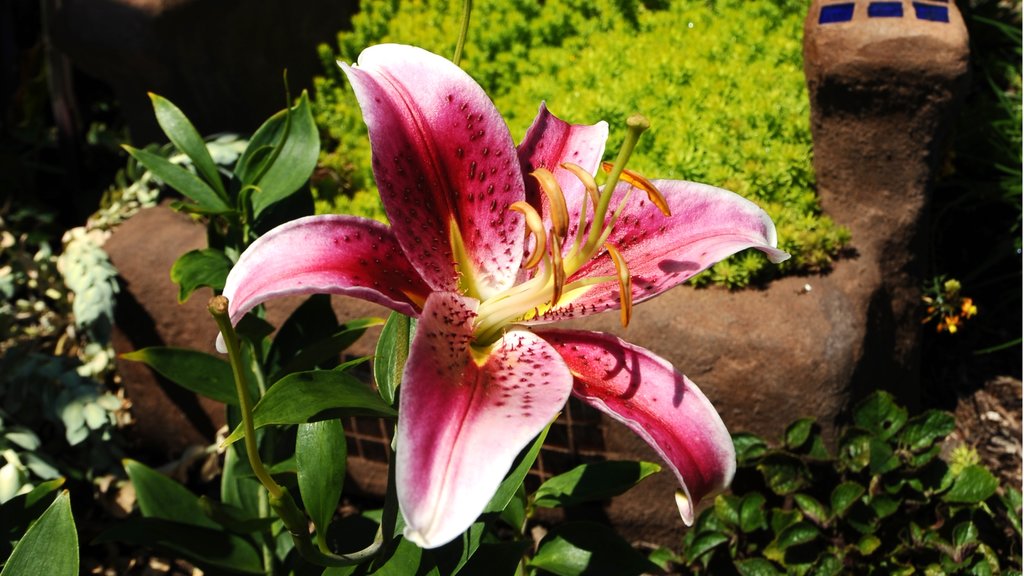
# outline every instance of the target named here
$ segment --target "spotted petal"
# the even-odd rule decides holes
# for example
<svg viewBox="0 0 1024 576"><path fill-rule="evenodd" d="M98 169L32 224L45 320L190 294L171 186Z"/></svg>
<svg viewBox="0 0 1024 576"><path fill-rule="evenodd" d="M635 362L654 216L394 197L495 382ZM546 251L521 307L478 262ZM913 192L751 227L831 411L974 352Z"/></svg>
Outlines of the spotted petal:
<svg viewBox="0 0 1024 576"><path fill-rule="evenodd" d="M778 249L775 226L769 216L754 203L732 192L703 184L671 180L655 180L655 184L663 194L671 210L671 216L665 217L641 190L633 189L626 206L607 241L616 247L627 264L632 283L633 303L651 298L683 282L721 260L744 249L752 248L762 251L775 263L788 259L790 254ZM619 283L612 281L595 285L562 298L561 305L538 318L535 322L546 322L620 308ZM616 277L618 271L610 255L606 252L587 263L567 281L590 277ZM620 183L611 203L615 208L631 186Z"/></svg>
<svg viewBox="0 0 1024 576"><path fill-rule="evenodd" d="M424 301L429 289L406 258L389 228L375 221L351 216L323 215L301 218L276 227L253 243L241 256L227 277L224 293L229 299L231 320L235 323L249 310L272 298L296 294L333 293L358 297L409 315L417 315L418 303Z"/></svg>
<svg viewBox="0 0 1024 576"><path fill-rule="evenodd" d="M399 505L406 523L405 537L427 549L445 544L464 532L483 511L519 452L555 417L568 398L573 378L550 345L529 331L511 330L487 352L472 351L470 347L477 300L452 293L434 293L428 298L419 321L402 380L397 437L396 482Z"/></svg>
<svg viewBox="0 0 1024 576"><path fill-rule="evenodd" d="M462 275L471 277L478 296L485 297L512 285L522 257L523 219L509 207L524 198L523 183L512 138L504 121L481 87L459 68L446 59L415 47L386 44L364 49L355 66L342 65L354 89L368 127L372 150L374 173L386 211L399 240L415 267L435 290L457 290L460 274L454 269L450 232L453 221L461 236L472 270L461 270Z"/></svg>
<svg viewBox="0 0 1024 576"><path fill-rule="evenodd" d="M735 472L735 452L729 433L714 407L695 385L663 359L644 349L627 343L611 335L594 332L544 330L536 332L551 344L563 358L575 378L573 393L586 402L624 424L649 443L678 476L685 498L676 499L682 518L688 526L694 521L694 508L701 499L728 486Z"/></svg>

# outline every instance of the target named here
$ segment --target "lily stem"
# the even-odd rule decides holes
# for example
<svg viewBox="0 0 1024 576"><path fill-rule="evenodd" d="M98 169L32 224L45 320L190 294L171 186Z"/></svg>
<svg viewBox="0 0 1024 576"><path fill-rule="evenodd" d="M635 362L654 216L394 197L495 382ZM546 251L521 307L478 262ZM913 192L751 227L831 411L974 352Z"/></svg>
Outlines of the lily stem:
<svg viewBox="0 0 1024 576"><path fill-rule="evenodd" d="M472 0L464 0L460 31L452 61L456 66L460 65L463 50L466 38L467 38L472 7Z"/></svg>

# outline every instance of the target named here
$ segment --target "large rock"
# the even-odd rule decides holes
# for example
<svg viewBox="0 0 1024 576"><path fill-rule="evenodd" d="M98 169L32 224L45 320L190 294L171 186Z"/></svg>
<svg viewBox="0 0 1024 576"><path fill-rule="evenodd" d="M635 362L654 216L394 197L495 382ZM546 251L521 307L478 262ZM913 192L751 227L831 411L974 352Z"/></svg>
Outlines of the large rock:
<svg viewBox="0 0 1024 576"><path fill-rule="evenodd" d="M131 129L132 139L140 144L165 140L155 121L147 91L167 97L181 107L204 135L224 131L253 132L265 118L285 107L283 72L287 69L293 95L310 86L313 75L323 72L315 49L320 42L333 42L337 32L350 26L350 17L358 8L358 3L329 0L309 0L299 4L284 0L65 0L56 2L50 25L54 44L80 68L112 85Z"/></svg>

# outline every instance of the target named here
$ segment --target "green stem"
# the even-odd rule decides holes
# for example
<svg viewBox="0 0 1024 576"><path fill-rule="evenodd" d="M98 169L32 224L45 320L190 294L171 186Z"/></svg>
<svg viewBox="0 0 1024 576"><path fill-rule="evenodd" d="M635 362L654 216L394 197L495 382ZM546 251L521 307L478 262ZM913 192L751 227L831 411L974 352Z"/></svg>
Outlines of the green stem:
<svg viewBox="0 0 1024 576"><path fill-rule="evenodd" d="M215 296L209 301L208 308L213 316L223 337L227 348L238 395L245 434L244 438L246 449L250 464L256 476L267 490L272 498L282 498L283 488L274 481L260 458L252 415L252 401L249 394L243 367L238 338L231 323L228 313L228 299L223 296Z"/></svg>
<svg viewBox="0 0 1024 576"><path fill-rule="evenodd" d="M463 5L463 10L460 31L452 61L456 66L460 65L463 50L469 27L470 17L472 6L472 0L464 0Z"/></svg>

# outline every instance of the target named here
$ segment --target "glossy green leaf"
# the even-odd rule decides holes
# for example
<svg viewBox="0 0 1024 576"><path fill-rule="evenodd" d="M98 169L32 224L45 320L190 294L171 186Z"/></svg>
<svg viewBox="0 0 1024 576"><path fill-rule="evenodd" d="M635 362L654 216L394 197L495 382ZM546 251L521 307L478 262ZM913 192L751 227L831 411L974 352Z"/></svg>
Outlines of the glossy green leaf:
<svg viewBox="0 0 1024 576"><path fill-rule="evenodd" d="M396 417L396 411L383 402L370 387L344 372L319 370L292 374L275 383L253 408L253 421L256 428L277 424L295 424L333 417L343 414L355 414L388 417ZM244 431L239 425L224 442L226 446L244 437Z"/></svg>
<svg viewBox="0 0 1024 576"><path fill-rule="evenodd" d="M65 478L56 478L39 484L28 492L14 497L0 505L0 559L8 556L10 552L10 543L18 539L27 529L29 524L35 520L50 506L58 491L65 483Z"/></svg>
<svg viewBox="0 0 1024 576"><path fill-rule="evenodd" d="M401 538L393 554L384 561L380 567L371 573L375 576L407 576L411 575L422 576L430 576L440 574L433 561L432 555L406 539Z"/></svg>
<svg viewBox="0 0 1024 576"><path fill-rule="evenodd" d="M173 522L218 530L220 526L206 515L196 495L174 480L137 461L125 459L124 466L135 490L138 505L144 517L161 519Z"/></svg>
<svg viewBox="0 0 1024 576"><path fill-rule="evenodd" d="M142 164L161 180L169 186L194 202L203 212L215 214L230 212L232 208L208 184L187 169L173 163L159 155L145 150L124 146L125 150L135 159Z"/></svg>
<svg viewBox="0 0 1024 576"><path fill-rule="evenodd" d="M739 526L740 520L740 510L741 500L738 496L731 494L719 494L714 501L714 512L717 518L725 525L731 527Z"/></svg>
<svg viewBox="0 0 1024 576"><path fill-rule="evenodd" d="M833 489L831 496L831 500L832 514L836 517L843 517L849 508L859 499L863 496L866 490L862 485L852 481L848 481L840 484Z"/></svg>
<svg viewBox="0 0 1024 576"><path fill-rule="evenodd" d="M520 484L515 494L509 501L500 514L500 519L519 533L523 533L528 519L527 514L527 497L524 485Z"/></svg>
<svg viewBox="0 0 1024 576"><path fill-rule="evenodd" d="M853 417L855 424L859 427L871 433L880 440L887 440L899 432L907 421L908 413L906 409L896 404L891 394L883 391L877 391L866 398L855 407Z"/></svg>
<svg viewBox="0 0 1024 576"><path fill-rule="evenodd" d="M720 532L704 532L697 535L690 546L686 547L685 551L687 563L693 563L701 560L701 557L718 547L729 542L729 536Z"/></svg>
<svg viewBox="0 0 1024 576"><path fill-rule="evenodd" d="M522 452L513 466L482 513L502 512L509 502L513 498L535 462L550 428L550 423L540 433L530 446Z"/></svg>
<svg viewBox="0 0 1024 576"><path fill-rule="evenodd" d="M193 250L184 254L177 259L172 267L170 272L171 280L179 286L178 302L182 303L186 302L194 291L201 287L209 287L216 291L222 290L229 272L234 263L222 251L214 249Z"/></svg>
<svg viewBox="0 0 1024 576"><path fill-rule="evenodd" d="M150 347L121 355L123 359L142 362L164 377L182 387L201 395L229 404L237 404L238 400L232 371L228 362L209 354L190 349L166 347Z"/></svg>
<svg viewBox="0 0 1024 576"><path fill-rule="evenodd" d="M773 563L763 558L749 558L751 559L739 560L734 562L735 567L741 576L780 576L784 573L779 571Z"/></svg>
<svg viewBox="0 0 1024 576"><path fill-rule="evenodd" d="M762 439L755 435L750 433L737 433L732 435L732 439L736 453L738 463L741 467L754 459L759 458L767 452L768 448L767 444Z"/></svg>
<svg viewBox="0 0 1024 576"><path fill-rule="evenodd" d="M978 543L979 533L977 526L972 521L965 521L954 526L952 536L952 544L958 551L969 545Z"/></svg>
<svg viewBox="0 0 1024 576"><path fill-rule="evenodd" d="M881 545L881 541L876 535L871 534L864 535L857 541L856 546L857 551L863 556L869 556Z"/></svg>
<svg viewBox="0 0 1024 576"><path fill-rule="evenodd" d="M942 497L944 501L952 503L969 504L977 504L989 498L995 493L998 486L998 481L985 467L978 465L972 465L963 469L959 475L955 478L951 487Z"/></svg>
<svg viewBox="0 0 1024 576"><path fill-rule="evenodd" d="M878 438L871 438L869 441L869 470L872 475L881 475L896 469L901 465L900 460L889 443Z"/></svg>
<svg viewBox="0 0 1024 576"><path fill-rule="evenodd" d="M286 374L310 370L339 356L341 352L348 348L364 334L367 329L383 324L383 320L379 318L358 318L342 324L336 331L326 337L313 342L302 348L275 376L282 379Z"/></svg>
<svg viewBox="0 0 1024 576"><path fill-rule="evenodd" d="M394 405L395 391L401 383L402 376L410 345L415 332L415 320L393 311L386 321L380 335L376 349L374 363L374 378L381 397L390 405Z"/></svg>
<svg viewBox="0 0 1024 576"><path fill-rule="evenodd" d="M830 553L823 553L814 564L809 574L811 576L837 576L843 573L844 569L843 561L835 555Z"/></svg>
<svg viewBox="0 0 1024 576"><path fill-rule="evenodd" d="M558 576L597 575L603 574L621 576L657 571L657 567L635 550L617 533L611 528L601 524L586 522L567 522L554 527L540 543L536 554L529 562L530 566L544 570Z"/></svg>
<svg viewBox="0 0 1024 576"><path fill-rule="evenodd" d="M857 472L864 469L871 462L871 436L861 432L847 432L840 441L839 456L840 462L842 466L852 471Z"/></svg>
<svg viewBox="0 0 1024 576"><path fill-rule="evenodd" d="M121 542L131 545L152 547L185 557L201 567L212 567L232 573L255 574L264 574L261 557L256 548L248 540L219 529L178 522L160 518L148 517L144 518L132 518L117 523L102 533L94 540L93 544L102 544L110 542Z"/></svg>
<svg viewBox="0 0 1024 576"><path fill-rule="evenodd" d="M812 496L801 493L794 494L794 500L802 513L810 519L816 524L823 525L828 522L830 515L827 507Z"/></svg>
<svg viewBox="0 0 1024 576"><path fill-rule="evenodd" d="M739 525L741 532L748 533L767 527L767 518L764 509L766 501L765 497L759 492L750 492L743 497L740 503L739 512Z"/></svg>
<svg viewBox="0 0 1024 576"><path fill-rule="evenodd" d="M1021 492L1011 486L1007 486L1004 493L1000 498L1004 506L1009 521L1016 533L1020 536L1022 527L1021 524L1022 497Z"/></svg>
<svg viewBox="0 0 1024 576"><path fill-rule="evenodd" d="M937 441L949 435L955 429L955 420L952 414L937 410L931 410L910 419L898 436L900 444L914 451L920 451L928 449Z"/></svg>
<svg viewBox="0 0 1024 576"><path fill-rule="evenodd" d="M79 542L70 504L69 493L65 490L60 493L34 524L32 524L18 542L0 572L0 576L44 575L51 576L77 576L79 572Z"/></svg>
<svg viewBox="0 0 1024 576"><path fill-rule="evenodd" d="M661 466L648 462L620 461L604 461L595 463L581 465L565 473L552 477L542 484L534 494L534 505L542 507L561 507L572 506L589 501L607 499L625 492L650 475L660 471Z"/></svg>
<svg viewBox="0 0 1024 576"><path fill-rule="evenodd" d="M240 158L235 171L245 186L254 186L258 189L252 195L253 216L258 217L265 209L295 192L307 181L316 165L320 148L319 135L313 117L308 95L304 90L297 104L288 111L282 110L266 121L252 137L246 150Z"/></svg>
<svg viewBox="0 0 1024 576"><path fill-rule="evenodd" d="M776 538L775 543L779 549L785 550L791 547L811 542L818 538L820 534L820 530L815 526L809 522L803 521L799 521L788 526L781 531Z"/></svg>
<svg viewBox="0 0 1024 576"><path fill-rule="evenodd" d="M793 451L803 445L810 438L812 430L816 421L812 418L802 418L790 424L786 429L784 434L785 446Z"/></svg>
<svg viewBox="0 0 1024 576"><path fill-rule="evenodd" d="M216 165L202 137L187 118L183 112L168 100L155 94L149 93L157 121L168 138L179 150L188 156L199 174L219 195L226 202L227 196Z"/></svg>
<svg viewBox="0 0 1024 576"><path fill-rule="evenodd" d="M774 453L763 458L757 468L762 474L769 488L778 495L786 495L798 491L807 485L809 474L805 464L797 458L783 453Z"/></svg>
<svg viewBox="0 0 1024 576"><path fill-rule="evenodd" d="M869 503L870 507L878 518L882 519L890 516L898 511L902 503L900 499L882 494L879 494L872 497Z"/></svg>
<svg viewBox="0 0 1024 576"><path fill-rule="evenodd" d="M298 484L305 509L316 527L318 541L325 547L327 529L337 509L342 490L346 469L346 445L344 429L340 420L330 419L317 422L299 424L296 433L295 457Z"/></svg>

